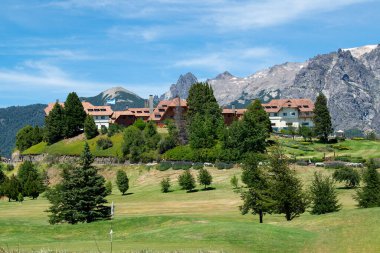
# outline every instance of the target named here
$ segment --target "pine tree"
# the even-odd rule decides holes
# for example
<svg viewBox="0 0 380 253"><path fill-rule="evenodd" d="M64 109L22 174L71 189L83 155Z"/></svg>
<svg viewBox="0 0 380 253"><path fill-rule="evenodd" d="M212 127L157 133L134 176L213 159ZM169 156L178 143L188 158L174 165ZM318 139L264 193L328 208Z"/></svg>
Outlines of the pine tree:
<svg viewBox="0 0 380 253"><path fill-rule="evenodd" d="M24 197L29 196L27 197L31 197L34 199L38 197L40 193L42 193L44 190L42 175L38 172L35 166L32 162L28 161L26 161L20 165L19 171L17 176L21 185L22 189L22 193Z"/></svg>
<svg viewBox="0 0 380 253"><path fill-rule="evenodd" d="M156 149L161 137L160 136L157 131L157 129L155 124L153 121L149 121L146 125L146 126L143 132L144 138L146 143L149 148L154 150Z"/></svg>
<svg viewBox="0 0 380 253"><path fill-rule="evenodd" d="M117 175L116 183L118 187L118 188L122 194L122 195L126 195L125 194L129 188L129 180L125 171L121 170L118 170Z"/></svg>
<svg viewBox="0 0 380 253"><path fill-rule="evenodd" d="M315 103L314 113L314 117L313 119L315 127L314 128L315 133L319 136L321 141L326 142L328 142L328 136L333 132L330 114L328 108L327 104L327 100L323 93L320 93L317 98L316 102Z"/></svg>
<svg viewBox="0 0 380 253"><path fill-rule="evenodd" d="M165 193L169 192L171 184L170 186L170 180L169 178L165 178L160 182L161 188L161 192Z"/></svg>
<svg viewBox="0 0 380 253"><path fill-rule="evenodd" d="M194 148L207 148L212 146L215 144L215 140L219 139L224 126L223 119L220 108L213 93L212 87L206 83L197 83L192 85L189 91L189 95L187 100L188 110L187 114L189 137L190 145Z"/></svg>
<svg viewBox="0 0 380 253"><path fill-rule="evenodd" d="M210 173L206 169L202 168L201 168L198 173L198 180L199 184L204 186L204 189L207 189L208 186L211 185L212 181L212 177Z"/></svg>
<svg viewBox="0 0 380 253"><path fill-rule="evenodd" d="M274 209L275 203L271 195L271 189L270 182L268 174L259 165L260 161L262 161L262 157L256 154L252 153L246 157L243 163L243 167L242 180L248 187L248 191L242 192L241 197L243 201L243 205L239 207L243 215L247 214L250 210L253 215L259 215L259 219L260 223L263 223L263 215L272 213Z"/></svg>
<svg viewBox="0 0 380 253"><path fill-rule="evenodd" d="M65 123L64 134L66 138L70 138L75 136L79 134L84 127L84 123L86 116L86 112L85 112L82 104L79 98L75 92L71 92L73 93L69 93L65 102L64 110L65 116Z"/></svg>
<svg viewBox="0 0 380 253"><path fill-rule="evenodd" d="M65 117L63 108L62 107L59 103L56 103L53 108L51 112L49 114L45 119L45 139L48 144L53 144L60 140L64 137Z"/></svg>
<svg viewBox="0 0 380 253"><path fill-rule="evenodd" d="M337 196L333 179L329 177L323 177L321 173L314 173L314 179L310 188L312 207L311 214L322 214L339 211L340 207Z"/></svg>
<svg viewBox="0 0 380 253"><path fill-rule="evenodd" d="M138 162L140 159L140 155L144 152L145 148L145 142L142 131L138 128L134 126L128 126L124 131L123 143L122 147L124 156L130 155L131 162Z"/></svg>
<svg viewBox="0 0 380 253"><path fill-rule="evenodd" d="M376 169L376 166L373 159L371 159L368 165L368 167L363 177L363 181L364 185L361 189L357 190L357 192L355 198L358 202L358 206L363 208L380 207L380 176Z"/></svg>
<svg viewBox="0 0 380 253"><path fill-rule="evenodd" d="M63 222L67 222L71 224L75 224L79 222L92 222L101 219L106 219L110 217L110 208L103 205L107 202L105 198L107 194L105 186L105 179L100 175L98 173L97 169L91 165L94 159L86 142L84 148L80 161L80 167L64 167L62 174L62 183L58 185L46 194L48 199L52 204L48 211L51 212L49 222L53 224Z"/></svg>
<svg viewBox="0 0 380 253"><path fill-rule="evenodd" d="M195 180L193 176L192 175L189 170L186 170L183 174L179 175L178 180L179 186L180 184L181 189L186 190L188 191L186 192L191 192L195 187Z"/></svg>
<svg viewBox="0 0 380 253"><path fill-rule="evenodd" d="M295 176L294 172L289 167L289 163L282 151L280 147L275 147L272 151L272 155L270 156L269 163L270 169L273 175L271 185L271 194L273 199L276 203L274 207L274 213L285 214L285 218L289 221L303 213L304 213L308 203L306 196L302 189L302 185L300 180Z"/></svg>
<svg viewBox="0 0 380 253"><path fill-rule="evenodd" d="M87 115L85 119L84 126L84 131L85 135L88 140L93 138L97 136L99 134L98 129L95 123L93 116L89 115Z"/></svg>
<svg viewBox="0 0 380 253"><path fill-rule="evenodd" d="M18 196L22 191L22 187L19 181L14 174L9 179L4 182L3 187L4 195L9 198L8 199L9 201L13 200L17 201L18 200Z"/></svg>
<svg viewBox="0 0 380 253"><path fill-rule="evenodd" d="M249 152L258 152L263 153L266 149L266 139L268 139L270 135L271 129L271 124L269 118L267 114L261 105L260 100L256 100L250 104L243 116L242 120L237 121L233 122L231 126L227 127L224 132L222 140L224 149L236 149L241 156Z"/></svg>
<svg viewBox="0 0 380 253"><path fill-rule="evenodd" d="M112 193L112 190L113 186L111 181L107 181L105 185L106 190L106 194L109 195L113 194Z"/></svg>

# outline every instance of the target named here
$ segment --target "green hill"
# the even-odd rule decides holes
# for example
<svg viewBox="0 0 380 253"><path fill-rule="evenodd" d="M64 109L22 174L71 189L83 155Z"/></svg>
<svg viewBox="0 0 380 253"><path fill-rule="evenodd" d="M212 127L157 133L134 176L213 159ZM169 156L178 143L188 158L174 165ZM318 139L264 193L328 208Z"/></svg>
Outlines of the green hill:
<svg viewBox="0 0 380 253"><path fill-rule="evenodd" d="M70 225L66 224L49 225L46 210L50 204L42 196L36 200L26 198L23 203L9 202L4 199L0 200L0 225L2 232L0 239L0 250L23 252L38 251L49 248L49 252L110 252L109 232L112 224L113 233L113 252L237 252L241 253L258 252L380 252L380 242L378 238L380 231L380 208L358 209L352 197L355 190L337 188L339 200L342 204L342 211L324 215L312 215L306 213L288 223L282 215L265 215L263 224L259 224L257 215L241 215L238 208L241 203L240 196L232 190L229 181L232 176L241 174L241 169L220 170L213 168L208 168L213 177L215 190L188 193L178 188L177 177L182 171L170 170L162 172L154 169L142 166L115 167L110 166L100 166L99 172L114 183L113 194L108 197L109 203L115 202L115 219L111 221L104 221L87 224ZM124 169L130 179L129 195L122 196L115 186L115 174L118 169ZM307 186L316 170L328 175L333 171L312 167L295 167L297 174ZM174 191L165 194L160 192L159 182L166 177L170 177ZM53 167L49 169L50 174L56 174L61 168ZM52 183L57 179L51 178ZM191 170L195 175L197 171Z"/></svg>
<svg viewBox="0 0 380 253"><path fill-rule="evenodd" d="M22 106L14 106L6 108L0 108L0 156L10 157L13 149L15 146L15 137L18 131L26 125L30 125L35 126L35 125L42 126L44 123L44 108L47 106L43 104L34 104L36 105Z"/></svg>

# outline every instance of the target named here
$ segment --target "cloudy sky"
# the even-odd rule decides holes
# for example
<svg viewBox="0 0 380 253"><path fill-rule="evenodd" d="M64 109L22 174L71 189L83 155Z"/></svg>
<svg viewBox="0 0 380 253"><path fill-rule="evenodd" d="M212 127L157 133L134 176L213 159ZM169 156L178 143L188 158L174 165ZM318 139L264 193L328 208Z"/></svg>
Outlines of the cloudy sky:
<svg viewBox="0 0 380 253"><path fill-rule="evenodd" d="M45 103L59 99L63 100L68 92L75 91L82 96L93 96L110 87L122 86L144 97L150 94L162 94L183 73L192 72L201 80L213 77L226 70L237 76L246 76L266 67L288 61L304 61L317 54L326 53L339 49L379 43L380 1L375 0L223 0L19 0L0 0L0 107L38 103Z"/></svg>

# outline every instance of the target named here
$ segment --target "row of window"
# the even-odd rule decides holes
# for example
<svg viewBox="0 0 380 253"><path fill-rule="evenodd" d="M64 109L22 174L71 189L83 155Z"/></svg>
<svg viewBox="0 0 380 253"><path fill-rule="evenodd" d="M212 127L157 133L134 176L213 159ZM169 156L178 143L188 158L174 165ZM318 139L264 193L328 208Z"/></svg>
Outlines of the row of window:
<svg viewBox="0 0 380 253"><path fill-rule="evenodd" d="M107 118L104 116L95 116L96 121L97 120L102 119L100 120L104 120Z"/></svg>
<svg viewBox="0 0 380 253"><path fill-rule="evenodd" d="M272 113L270 116L276 117L279 116L279 113ZM296 116L296 112L290 112L289 115L292 116ZM284 112L283 114L282 112L282 116L286 117L287 115L288 117L288 113ZM303 115L308 116L310 115L309 112L305 112L304 114L303 112Z"/></svg>
<svg viewBox="0 0 380 253"><path fill-rule="evenodd" d="M293 123L289 122L285 124L287 125L286 126L290 127L291 126L296 125ZM302 122L301 125L304 126L309 126L309 122ZM273 127L276 126L276 123L271 123L272 128Z"/></svg>

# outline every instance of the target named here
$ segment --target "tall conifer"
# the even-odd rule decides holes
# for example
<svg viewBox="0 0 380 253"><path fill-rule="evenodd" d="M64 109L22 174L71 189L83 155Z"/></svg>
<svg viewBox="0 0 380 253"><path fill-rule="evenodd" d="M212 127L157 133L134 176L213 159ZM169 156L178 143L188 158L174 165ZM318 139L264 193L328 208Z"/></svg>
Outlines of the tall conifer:
<svg viewBox="0 0 380 253"><path fill-rule="evenodd" d="M45 139L48 144L52 144L60 140L64 137L65 117L63 107L58 103L56 103L53 108L51 112L49 114L45 119Z"/></svg>
<svg viewBox="0 0 380 253"><path fill-rule="evenodd" d="M313 119L315 127L314 128L315 133L319 136L321 141L326 142L328 141L328 136L333 132L330 114L328 108L327 104L327 100L324 94L320 93L317 98L315 104L314 113L314 117Z"/></svg>
<svg viewBox="0 0 380 253"><path fill-rule="evenodd" d="M75 92L71 92L73 93L69 93L65 102L64 110L65 114L65 123L64 134L66 138L70 138L75 136L79 134L84 127L84 123L86 116L86 112L85 112L82 104L79 98Z"/></svg>

